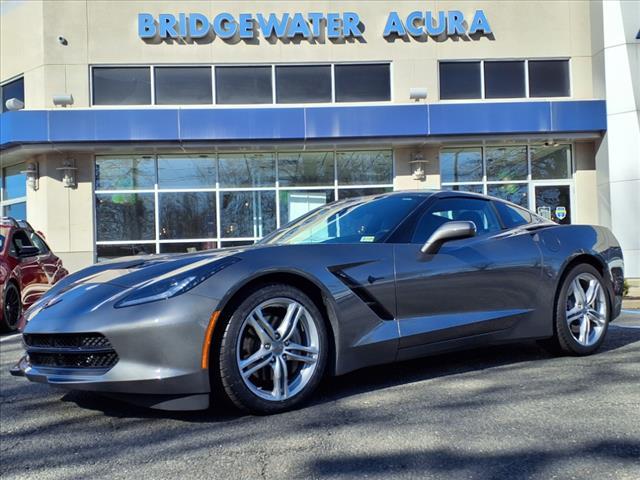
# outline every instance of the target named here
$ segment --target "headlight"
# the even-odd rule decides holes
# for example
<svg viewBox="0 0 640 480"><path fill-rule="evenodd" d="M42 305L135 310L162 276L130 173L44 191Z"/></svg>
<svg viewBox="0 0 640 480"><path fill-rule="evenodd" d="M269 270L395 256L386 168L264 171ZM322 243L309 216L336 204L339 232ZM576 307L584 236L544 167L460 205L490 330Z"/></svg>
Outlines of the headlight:
<svg viewBox="0 0 640 480"><path fill-rule="evenodd" d="M120 308L163 300L177 296L191 290L211 276L230 265L239 261L238 258L230 257L213 261L207 260L206 264L194 267L191 264L183 269L185 270L178 273L172 272L165 276L150 281L135 289L132 293L116 303L114 308Z"/></svg>

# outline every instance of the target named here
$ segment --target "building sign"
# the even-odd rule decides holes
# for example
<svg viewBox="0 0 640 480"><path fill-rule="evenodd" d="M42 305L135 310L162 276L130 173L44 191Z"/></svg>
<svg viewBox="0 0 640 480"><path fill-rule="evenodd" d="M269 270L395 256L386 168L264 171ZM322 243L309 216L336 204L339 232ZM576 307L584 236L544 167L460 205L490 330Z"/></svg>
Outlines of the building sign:
<svg viewBox="0 0 640 480"><path fill-rule="evenodd" d="M157 16L147 13L138 13L138 34L141 39L167 38L198 39L214 36L223 39L253 39L259 35L265 38L291 39L298 37L311 40L325 37L329 39L348 38L361 38L364 34L364 25L356 12L331 13L286 13L280 14L242 13L237 16L224 12L210 18L200 13L182 13L174 14L162 13ZM403 17L394 11L389 13L382 34L383 38L411 36L415 37L430 36L437 37L442 35L453 36L491 35L492 31L483 10L476 10L472 18L467 20L462 12L455 10L434 12L415 11Z"/></svg>

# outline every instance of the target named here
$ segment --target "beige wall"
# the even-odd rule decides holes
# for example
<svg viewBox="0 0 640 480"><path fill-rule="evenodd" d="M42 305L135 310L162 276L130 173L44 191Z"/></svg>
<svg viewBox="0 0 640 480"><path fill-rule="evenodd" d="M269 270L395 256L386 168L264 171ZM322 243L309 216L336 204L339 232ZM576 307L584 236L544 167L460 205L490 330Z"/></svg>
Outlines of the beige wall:
<svg viewBox="0 0 640 480"><path fill-rule="evenodd" d="M94 235L92 181L93 171L93 156L85 154L64 155L60 153L33 156L28 162L38 162L39 176L39 190L27 189L27 218L35 229L44 232L47 241L56 254L62 258L67 269L73 271L93 263ZM56 169L62 166L64 159L75 158L78 184L76 188L64 188L62 181L62 172Z"/></svg>
<svg viewBox="0 0 640 480"><path fill-rule="evenodd" d="M393 62L393 99L397 102L409 102L409 87L427 87L429 103L438 100L437 60L444 59L570 57L574 98L601 97L601 88L593 89L598 80L592 74L592 59L597 42L592 45L591 11L589 1L559 0L551 2L527 1L398 1L394 2L320 1L310 4L292 1L283 2L265 1L257 2L189 1L179 2L79 0L7 2L2 16L1 75L2 81L24 72L27 108L52 108L51 98L53 94L69 93L74 96L74 107L89 106L89 64L232 63L310 62L386 60ZM162 13L199 12L211 17L223 10L236 15L242 12L258 13L356 11L365 25L365 42L347 41L342 43L297 41L266 41L263 37L249 42L228 42L218 39L203 44L147 43L137 37L137 14L143 12L154 14ZM496 39L434 41L430 38L424 42L413 39L386 41L382 34L389 11L396 10L404 17L413 10L432 11L460 9L470 22L475 9L484 9ZM58 43L59 34L67 39L68 45Z"/></svg>

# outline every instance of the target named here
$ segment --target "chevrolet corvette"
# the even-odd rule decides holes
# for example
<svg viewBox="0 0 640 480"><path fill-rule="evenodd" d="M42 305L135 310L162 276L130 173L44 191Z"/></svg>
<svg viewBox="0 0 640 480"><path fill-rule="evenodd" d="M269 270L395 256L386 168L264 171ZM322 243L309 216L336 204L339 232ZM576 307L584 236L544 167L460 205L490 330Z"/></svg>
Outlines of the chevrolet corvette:
<svg viewBox="0 0 640 480"><path fill-rule="evenodd" d="M25 313L22 328L26 354L12 369L13 375L70 389L94 391L149 407L168 410L206 409L224 396L245 411L260 414L276 413L302 405L312 394L324 376L340 375L365 367L457 350L536 339L560 354L579 356L592 354L603 344L609 323L620 314L623 283L623 260L620 246L608 228L584 225L559 225L511 203L477 194L441 191L397 192L331 203L315 209L250 246L175 255L136 256L97 264L64 278Z"/></svg>

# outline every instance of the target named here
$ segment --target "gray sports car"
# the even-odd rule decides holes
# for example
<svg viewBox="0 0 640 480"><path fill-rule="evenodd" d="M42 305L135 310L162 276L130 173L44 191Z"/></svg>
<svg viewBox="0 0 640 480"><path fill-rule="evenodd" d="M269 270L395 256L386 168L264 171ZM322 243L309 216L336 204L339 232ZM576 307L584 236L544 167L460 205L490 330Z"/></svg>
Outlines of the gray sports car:
<svg viewBox="0 0 640 480"><path fill-rule="evenodd" d="M362 367L420 357L446 351L530 339L540 340L561 354L590 355L603 343L609 322L620 314L623 283L623 261L620 246L608 228L582 225L558 225L508 202L475 194L421 191L399 192L327 204L290 223L253 246L179 255L140 256L97 264L65 278L26 313L23 340L27 353L11 371L32 380L73 389L97 391L151 407L170 410L204 409L223 394L239 407L254 413L274 413L295 407L308 399L324 375L340 375Z"/></svg>

